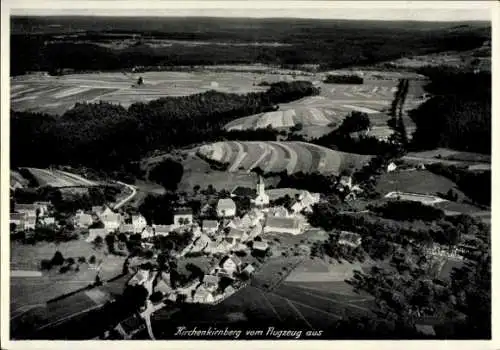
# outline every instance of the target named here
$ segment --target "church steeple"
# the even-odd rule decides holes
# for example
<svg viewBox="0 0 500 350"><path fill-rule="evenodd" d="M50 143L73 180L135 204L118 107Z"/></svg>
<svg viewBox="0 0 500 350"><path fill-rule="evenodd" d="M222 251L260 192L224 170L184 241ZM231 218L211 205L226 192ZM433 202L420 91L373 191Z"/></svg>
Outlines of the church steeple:
<svg viewBox="0 0 500 350"><path fill-rule="evenodd" d="M257 185L257 195L263 195L265 192L265 185L262 176L259 176L259 181Z"/></svg>

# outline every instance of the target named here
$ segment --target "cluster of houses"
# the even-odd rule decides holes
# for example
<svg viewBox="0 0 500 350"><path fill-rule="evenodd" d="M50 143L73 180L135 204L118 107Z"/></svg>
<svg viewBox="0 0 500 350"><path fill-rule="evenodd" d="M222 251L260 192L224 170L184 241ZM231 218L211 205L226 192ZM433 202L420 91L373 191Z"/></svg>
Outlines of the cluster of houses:
<svg viewBox="0 0 500 350"><path fill-rule="evenodd" d="M39 201L29 204L22 204L16 203L10 215L10 219L11 233L22 231L34 230L37 226L43 226L56 225L56 221L54 217L51 213L51 203Z"/></svg>

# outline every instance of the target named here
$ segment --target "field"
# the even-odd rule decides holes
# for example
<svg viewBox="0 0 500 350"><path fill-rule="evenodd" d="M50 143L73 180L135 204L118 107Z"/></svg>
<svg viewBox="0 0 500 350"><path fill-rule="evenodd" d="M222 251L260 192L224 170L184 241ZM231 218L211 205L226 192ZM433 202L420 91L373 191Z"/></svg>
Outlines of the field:
<svg viewBox="0 0 500 350"><path fill-rule="evenodd" d="M251 285L239 291L221 303L213 306L206 306L180 312L171 319L167 320L153 316L153 324L155 335L163 339L172 339L176 329L176 325L181 324L187 326L215 326L222 329L226 325L246 330L251 329L262 329L266 331L268 327L273 326L277 329L302 329L304 333L309 330L323 330L323 337L336 336L331 333L337 321L348 316L370 314L373 303L373 298L363 293L359 294L353 290L351 286L342 280L330 281L319 280L314 278L319 266L323 269L316 261L312 263L306 261L295 270L306 273L305 269L314 276L307 281L281 281L279 285L271 290L263 288L253 281ZM273 270L275 276L280 269L282 260L273 259L271 264L267 263L265 267L272 267L267 274L271 278ZM195 311L197 316L195 320L187 315L192 315ZM254 280L262 277L260 271ZM259 339L258 335L252 339Z"/></svg>
<svg viewBox="0 0 500 350"><path fill-rule="evenodd" d="M433 150L417 152L409 152L403 159L410 163L441 163L445 165L466 166L471 170L491 170L491 155L487 155L478 153L459 151L443 148L439 148Z"/></svg>
<svg viewBox="0 0 500 350"><path fill-rule="evenodd" d="M83 186L97 186L98 183L84 178L79 175L56 169L49 170L47 169L30 168L26 168L34 177L40 186L62 187Z"/></svg>
<svg viewBox="0 0 500 350"><path fill-rule="evenodd" d="M264 91L268 88L256 86L261 81L273 82L293 79L291 75L264 74L237 72L217 72L204 71L200 72L156 72L134 73L97 73L77 74L54 77L46 75L28 75L11 78L11 106L12 110L44 112L54 114L61 114L73 107L75 103L89 101L106 101L127 107L135 102L145 102L167 96L184 96L214 90L224 92L242 94L254 91ZM144 85L133 87L139 77L143 77ZM304 79L307 77L296 77L296 79Z"/></svg>
<svg viewBox="0 0 500 350"><path fill-rule="evenodd" d="M59 274L57 267L48 272L44 270L41 277L11 277L10 291L11 295L10 304L11 312L15 312L18 308L33 304L42 304L53 298L82 288L93 282L97 271L88 268L88 264L80 264L80 271ZM106 280L114 277L122 272L123 257L104 255L104 250L95 251L92 245L81 239L76 241L64 242L57 244L51 243L38 243L34 245L26 245L11 241L11 270L28 270L39 271L41 259L50 259L58 249L65 258L73 257L76 261L81 255L88 260L92 254L96 256L97 261L102 260L104 262L100 271L100 277Z"/></svg>
<svg viewBox="0 0 500 350"><path fill-rule="evenodd" d="M438 193L445 193L452 189L462 197L466 196L462 192L457 189L455 183L445 177L438 175L426 170L420 170L416 171L400 171L382 174L379 178L375 189L383 195L395 191L434 195Z"/></svg>
<svg viewBox="0 0 500 350"><path fill-rule="evenodd" d="M365 112L369 115L373 127L370 132L371 136L383 138L393 133L387 124L389 117L387 113L390 107L398 83L396 79L367 79L362 85L335 84L320 84L321 92L319 96L308 97L297 101L280 105L279 111L263 113L238 119L226 124L225 129L230 130L242 130L262 128L269 126L278 129L286 129L298 124L303 124L303 134L309 137L318 137L338 127L346 115L353 111ZM411 86L406 103L406 109L413 109L421 102L422 88L423 82L414 79L409 86ZM410 136L416 128L411 119L405 116L405 125Z"/></svg>
<svg viewBox="0 0 500 350"><path fill-rule="evenodd" d="M199 147L197 151L201 156L223 164L229 164L228 171L233 172L241 171L248 172L255 168L259 167L266 172L278 172L285 171L290 174L298 172L308 173L317 171L321 173L330 174L338 174L344 169L353 168L357 168L364 165L370 158L370 156L353 154L330 150L330 149L312 144L301 142L246 142L228 141L226 142L219 142Z"/></svg>

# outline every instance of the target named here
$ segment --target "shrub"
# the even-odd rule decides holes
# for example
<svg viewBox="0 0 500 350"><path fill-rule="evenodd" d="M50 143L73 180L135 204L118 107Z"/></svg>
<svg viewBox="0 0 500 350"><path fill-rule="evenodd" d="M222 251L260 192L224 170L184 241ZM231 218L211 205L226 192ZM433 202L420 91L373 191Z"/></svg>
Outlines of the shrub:
<svg viewBox="0 0 500 350"><path fill-rule="evenodd" d="M59 270L59 273L63 274L69 271L70 269L71 268L67 265L63 265L65 266L61 266Z"/></svg>
<svg viewBox="0 0 500 350"><path fill-rule="evenodd" d="M93 254L89 259L89 263L91 264L95 264L96 262L96 258Z"/></svg>
<svg viewBox="0 0 500 350"><path fill-rule="evenodd" d="M66 259L66 263L69 265L71 265L75 264L75 259L71 257Z"/></svg>
<svg viewBox="0 0 500 350"><path fill-rule="evenodd" d="M41 260L41 270L51 270L52 266L51 260L46 259L42 259L44 260Z"/></svg>
<svg viewBox="0 0 500 350"><path fill-rule="evenodd" d="M54 266L58 266L63 265L65 260L61 252L57 251L56 251L51 261L51 264Z"/></svg>
<svg viewBox="0 0 500 350"><path fill-rule="evenodd" d="M81 263L86 263L86 258L82 256L81 255L78 259L78 263L83 264Z"/></svg>

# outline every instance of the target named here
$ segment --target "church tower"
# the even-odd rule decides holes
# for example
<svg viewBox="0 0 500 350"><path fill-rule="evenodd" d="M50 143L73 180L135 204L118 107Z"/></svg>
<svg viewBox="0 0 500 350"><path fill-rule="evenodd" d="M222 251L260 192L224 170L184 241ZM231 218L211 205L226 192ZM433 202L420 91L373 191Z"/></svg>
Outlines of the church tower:
<svg viewBox="0 0 500 350"><path fill-rule="evenodd" d="M269 196L266 194L265 189L265 185L262 176L259 176L259 181L257 185L256 192L256 198L252 201L258 206L264 206L269 204Z"/></svg>
<svg viewBox="0 0 500 350"><path fill-rule="evenodd" d="M259 176L259 180L257 186L257 196L261 196L265 194L265 185L262 176Z"/></svg>

